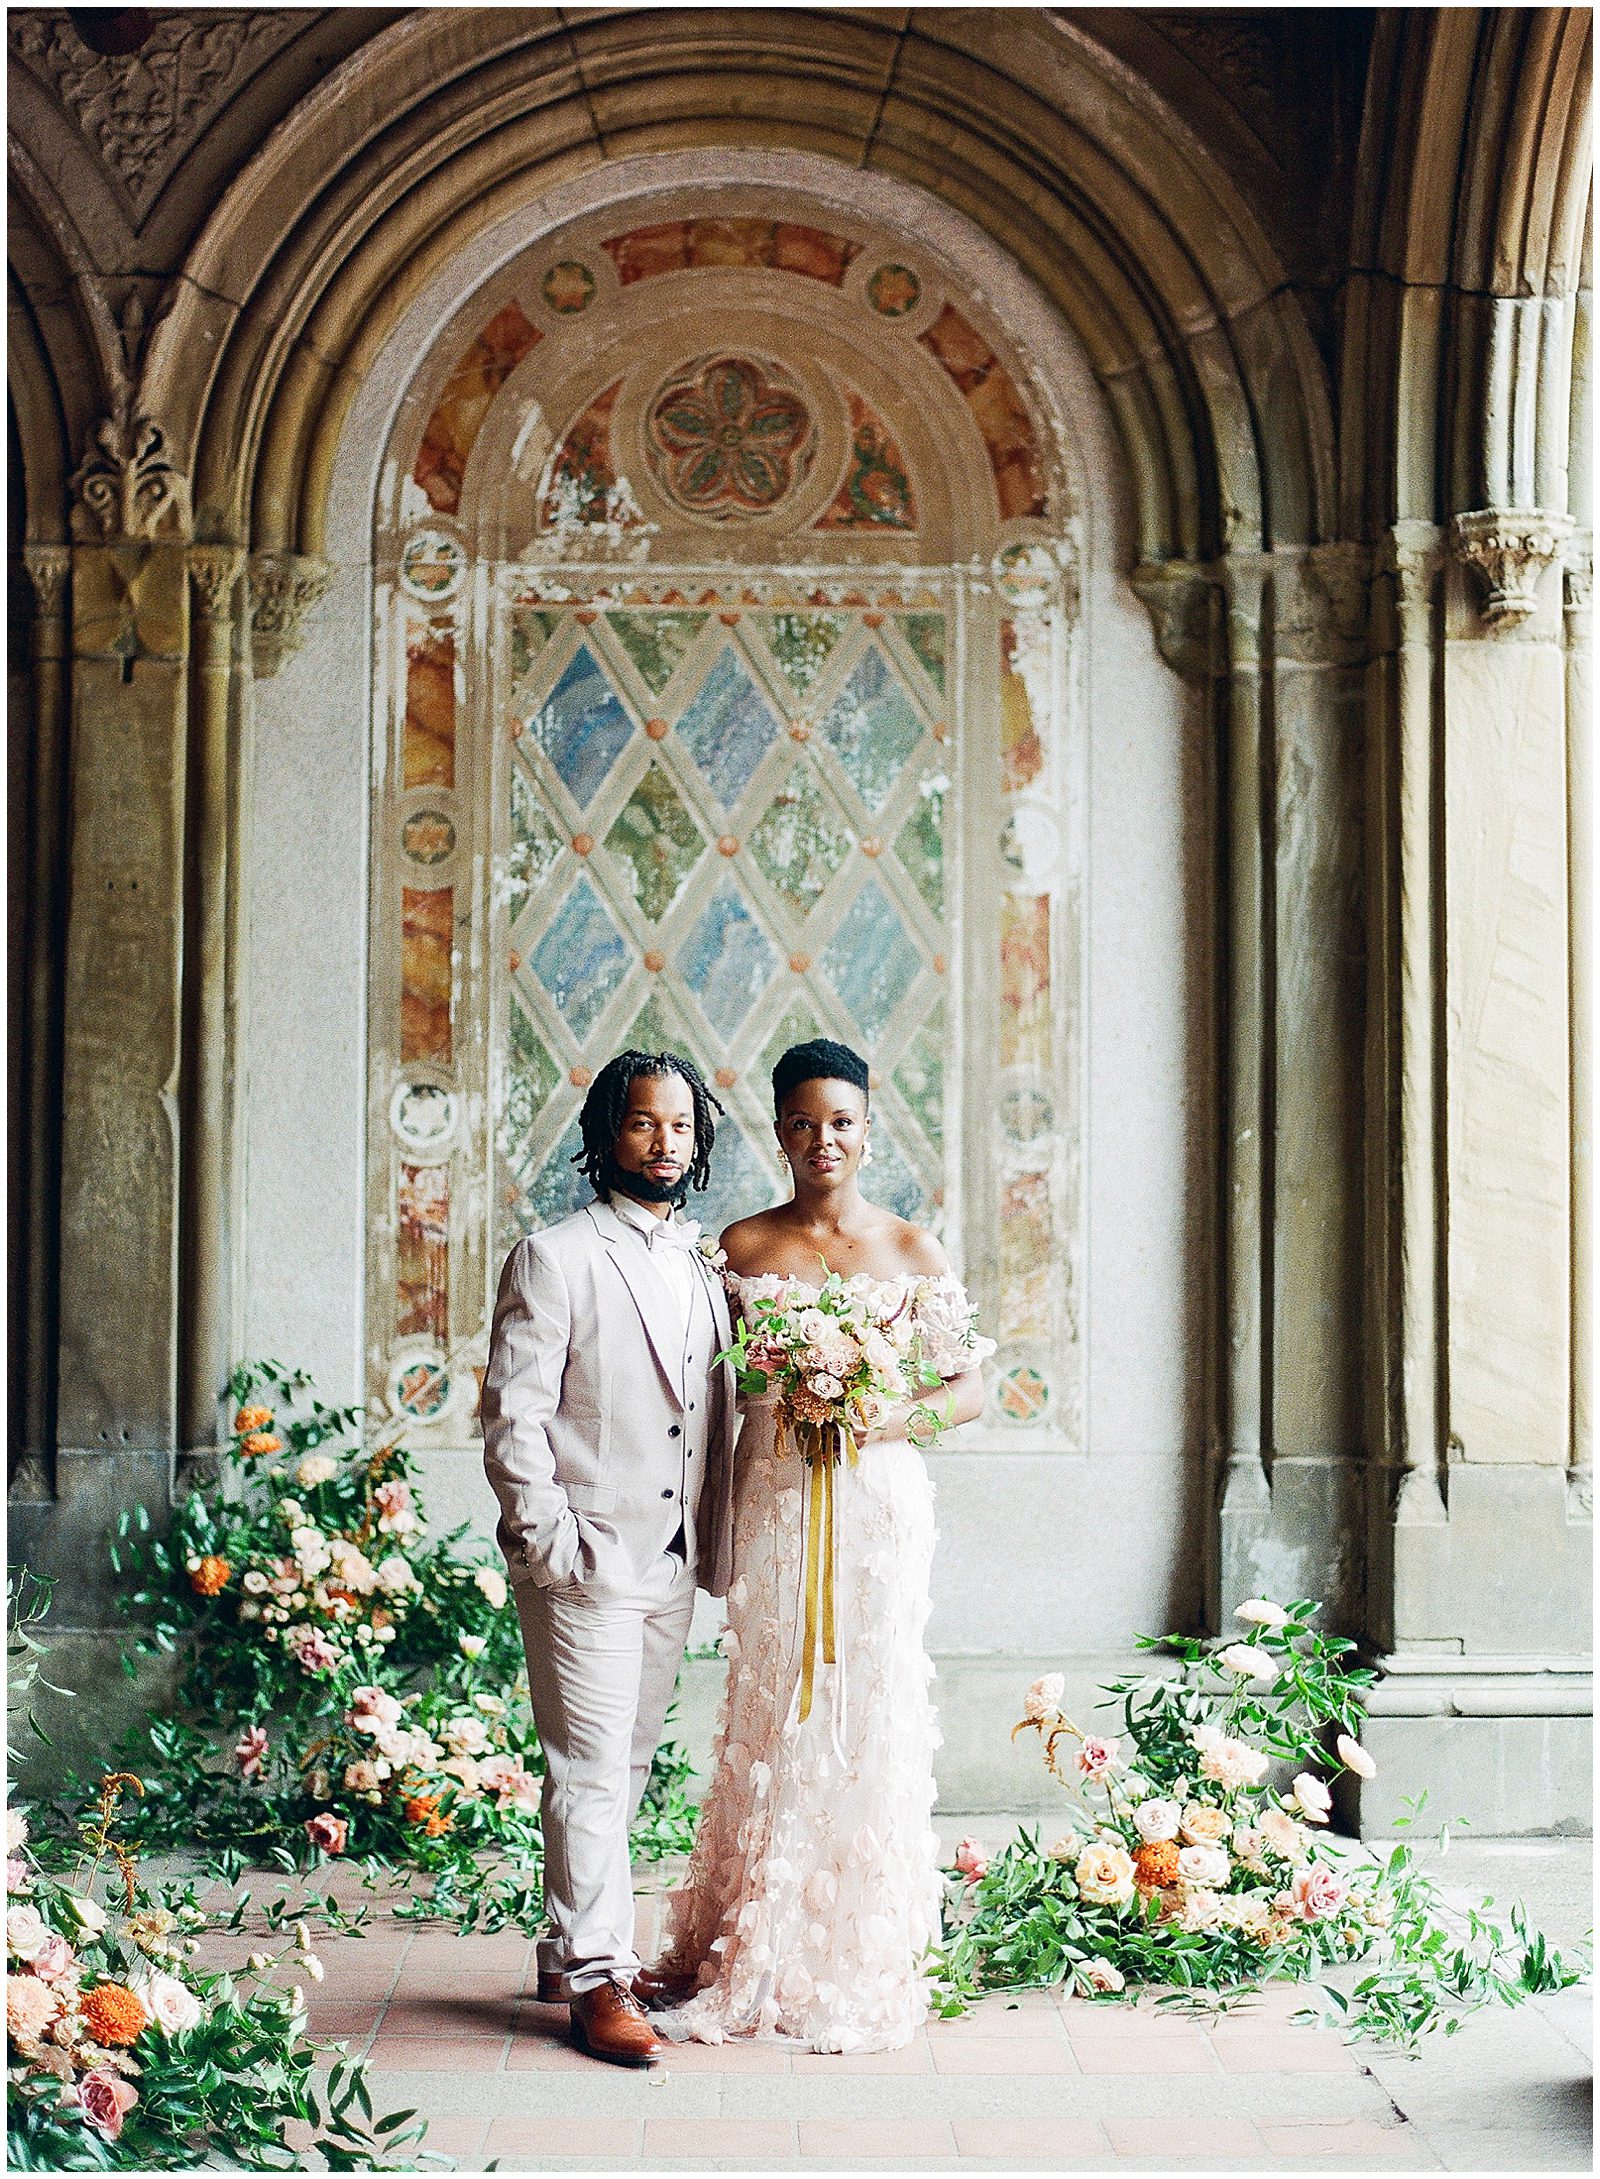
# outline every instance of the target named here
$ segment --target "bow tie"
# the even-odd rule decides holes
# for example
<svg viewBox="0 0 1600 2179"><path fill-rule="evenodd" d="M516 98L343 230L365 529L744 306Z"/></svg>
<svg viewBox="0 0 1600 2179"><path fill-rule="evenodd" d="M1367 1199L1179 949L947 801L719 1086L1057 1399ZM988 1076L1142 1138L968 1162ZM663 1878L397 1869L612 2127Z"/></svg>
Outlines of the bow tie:
<svg viewBox="0 0 1600 2179"><path fill-rule="evenodd" d="M694 1251L698 1249L702 1230L698 1223L681 1219L663 1220L652 1220L652 1229L645 1233L647 1244L652 1247L660 1245Z"/></svg>

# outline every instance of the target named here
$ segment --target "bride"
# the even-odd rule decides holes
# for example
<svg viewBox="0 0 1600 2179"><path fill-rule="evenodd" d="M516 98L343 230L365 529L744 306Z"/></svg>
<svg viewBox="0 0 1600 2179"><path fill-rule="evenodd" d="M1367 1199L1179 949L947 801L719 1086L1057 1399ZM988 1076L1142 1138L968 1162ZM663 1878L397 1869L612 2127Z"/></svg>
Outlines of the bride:
<svg viewBox="0 0 1600 2179"><path fill-rule="evenodd" d="M803 1460L777 1430L771 1404L748 1408L736 1458L733 1577L727 1598L729 1675L712 1782L684 1886L669 1899L666 1955L648 1981L667 1999L694 1992L654 2023L669 2040L719 2042L730 2036L788 2036L822 2052L885 2050L908 2042L927 2013L924 1956L939 1934L940 1882L932 1817L936 1732L924 1638L934 1537L933 1483L907 1432L910 1404L891 1409L862 1441L858 1461L837 1470L837 1665L823 1665L817 1701L802 1722L798 1693L803 1575ZM857 1176L871 1156L867 1066L850 1047L821 1038L786 1051L772 1073L780 1160L792 1173L793 1200L736 1223L722 1236L734 1302L819 1286L832 1271L914 1311L923 1355L947 1382L931 1403L953 1424L975 1418L984 1398L978 1364L994 1343L974 1337L967 1301L936 1237L865 1200Z"/></svg>

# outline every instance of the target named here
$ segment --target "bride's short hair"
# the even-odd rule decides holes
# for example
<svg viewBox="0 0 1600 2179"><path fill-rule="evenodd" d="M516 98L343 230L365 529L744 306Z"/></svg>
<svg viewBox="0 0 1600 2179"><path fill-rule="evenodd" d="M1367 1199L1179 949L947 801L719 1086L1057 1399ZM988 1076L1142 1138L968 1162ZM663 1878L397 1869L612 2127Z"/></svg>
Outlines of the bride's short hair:
<svg viewBox="0 0 1600 2179"><path fill-rule="evenodd" d="M834 1040L819 1037L790 1047L779 1058L771 1073L775 1113L780 1113L785 1099L797 1086L812 1080L843 1080L858 1088L866 1100L869 1094L869 1071L866 1061L850 1047Z"/></svg>

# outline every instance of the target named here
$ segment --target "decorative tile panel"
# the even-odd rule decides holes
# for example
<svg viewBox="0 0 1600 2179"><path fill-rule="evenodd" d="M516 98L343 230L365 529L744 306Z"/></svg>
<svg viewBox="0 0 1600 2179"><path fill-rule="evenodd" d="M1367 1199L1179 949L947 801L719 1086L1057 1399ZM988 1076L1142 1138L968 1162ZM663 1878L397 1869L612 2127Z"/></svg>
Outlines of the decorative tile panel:
<svg viewBox="0 0 1600 2179"><path fill-rule="evenodd" d="M621 494L611 444L611 415L621 384L620 379L593 401L567 433L550 464L540 508L540 521L549 528L572 524L609 523L627 526L636 519L630 499Z"/></svg>
<svg viewBox="0 0 1600 2179"><path fill-rule="evenodd" d="M909 1043L893 1076L894 1084L920 1123L934 1152L942 1153L944 1141L944 1103L945 1015L942 1001L938 1003Z"/></svg>
<svg viewBox="0 0 1600 2179"><path fill-rule="evenodd" d="M414 621L408 624L406 646L406 678L401 757L402 785L407 788L427 786L454 787L455 773L456 692L455 683L456 656L454 631Z"/></svg>
<svg viewBox="0 0 1600 2179"><path fill-rule="evenodd" d="M1045 1173L1032 1171L1016 1175L1003 1190L1000 1208L1001 1298L999 1337L1002 1345L1047 1341L1051 1331L1051 1282L1054 1277L1049 1179Z"/></svg>
<svg viewBox="0 0 1600 2179"><path fill-rule="evenodd" d="M751 836L750 849L759 867L799 916L805 917L818 902L850 852L851 840L848 830L824 794L813 767L803 760L788 773Z"/></svg>
<svg viewBox="0 0 1600 2179"><path fill-rule="evenodd" d="M799 610L754 614L749 616L796 695L803 697L817 679L850 623L848 615L833 612Z"/></svg>
<svg viewBox="0 0 1600 2179"><path fill-rule="evenodd" d="M449 1066L452 1055L451 995L452 991L453 887L425 889L407 887L402 889L400 1056L402 1063L428 1062Z"/></svg>
<svg viewBox="0 0 1600 2179"><path fill-rule="evenodd" d="M519 764L513 764L510 789L511 839L507 873L507 891L513 917L518 913L567 851L568 843L546 814L535 787Z"/></svg>
<svg viewBox="0 0 1600 2179"><path fill-rule="evenodd" d="M666 273L701 267L741 267L783 270L838 288L860 245L808 225L755 218L689 218L640 227L607 240L602 246L613 260L622 286Z"/></svg>
<svg viewBox="0 0 1600 2179"><path fill-rule="evenodd" d="M580 808L587 808L604 782L618 754L633 735L633 722L587 644L581 642L550 696L532 723L535 736Z"/></svg>
<svg viewBox="0 0 1600 2179"><path fill-rule="evenodd" d="M614 611L607 616L608 624L643 681L654 695L660 695L688 654L710 616L707 612L686 610L646 611Z"/></svg>
<svg viewBox="0 0 1600 2179"><path fill-rule="evenodd" d="M436 511L453 514L458 511L465 468L491 402L511 373L542 336L514 302L499 310L460 357L441 390L427 425L412 475Z"/></svg>
<svg viewBox="0 0 1600 2179"><path fill-rule="evenodd" d="M909 647L939 693L944 695L946 683L946 621L943 612L912 612L896 615L895 620Z"/></svg>
<svg viewBox="0 0 1600 2179"><path fill-rule="evenodd" d="M869 811L880 809L924 730L922 720L876 642L869 649L820 723L822 730Z"/></svg>
<svg viewBox="0 0 1600 2179"><path fill-rule="evenodd" d="M911 810L894 841L895 854L935 917L942 920L945 908L944 842L945 832L945 809L950 783L943 773L929 773L919 782Z"/></svg>
<svg viewBox="0 0 1600 2179"><path fill-rule="evenodd" d="M1002 666L1000 687L1002 784L1006 793L1014 793L1031 784L1039 775L1045 758L1027 683L1019 661L1019 631L1017 623L1008 619L1001 627Z"/></svg>
<svg viewBox="0 0 1600 2179"><path fill-rule="evenodd" d="M1031 420L1010 376L981 334L952 306L947 304L934 324L919 337L961 391L988 452L1002 518L1043 515L1045 509L1043 465Z"/></svg>
<svg viewBox="0 0 1600 2179"><path fill-rule="evenodd" d="M607 1005L629 965L631 953L586 875L582 875L559 907L530 957L532 969L550 994L576 1040L581 1042Z"/></svg>
<svg viewBox="0 0 1600 2179"><path fill-rule="evenodd" d="M728 1044L766 987L776 963L775 952L731 881L723 883L706 907L679 956L679 969L716 1032Z"/></svg>
<svg viewBox="0 0 1600 2179"><path fill-rule="evenodd" d="M814 525L821 531L867 526L912 531L917 527L915 500L905 459L880 417L854 390L847 392L851 436L849 462L837 495Z"/></svg>
<svg viewBox="0 0 1600 2179"><path fill-rule="evenodd" d="M560 1079L560 1071L513 989L509 1001L509 1046L505 1116L506 1139L514 1146L527 1143Z"/></svg>
<svg viewBox="0 0 1600 2179"><path fill-rule="evenodd" d="M1007 893L1002 898L1000 910L1001 1013L1000 1026L1000 1059L1002 1066L1026 1065L1047 1068L1051 1057L1050 1018L1050 905L1047 896L1020 897Z"/></svg>
<svg viewBox="0 0 1600 2179"><path fill-rule="evenodd" d="M875 879L869 879L856 897L821 958L821 969L869 1044L873 1046L922 967L922 957L889 898Z"/></svg>
<svg viewBox="0 0 1600 2179"><path fill-rule="evenodd" d="M816 450L817 425L793 380L769 362L727 355L700 359L676 375L649 406L645 447L658 485L683 511L723 521L774 511L806 477Z"/></svg>
<svg viewBox="0 0 1600 2179"><path fill-rule="evenodd" d="M778 718L731 646L724 648L695 698L679 719L678 733L721 806L730 813L740 801L763 756L782 730Z"/></svg>
<svg viewBox="0 0 1600 2179"><path fill-rule="evenodd" d="M706 841L662 766L652 763L621 810L606 837L605 846L618 859L639 909L651 922L658 922L680 897L706 847Z"/></svg>
<svg viewBox="0 0 1600 2179"><path fill-rule="evenodd" d="M426 1334L442 1348L448 1341L450 1171L447 1164L414 1165L403 1161L399 1166L397 1198L397 1337Z"/></svg>

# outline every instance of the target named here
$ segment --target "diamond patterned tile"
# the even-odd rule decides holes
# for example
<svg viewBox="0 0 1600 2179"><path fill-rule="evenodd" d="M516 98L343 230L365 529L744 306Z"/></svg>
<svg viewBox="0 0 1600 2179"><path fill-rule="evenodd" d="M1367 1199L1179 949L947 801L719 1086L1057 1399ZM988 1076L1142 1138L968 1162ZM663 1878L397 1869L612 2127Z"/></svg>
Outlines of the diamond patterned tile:
<svg viewBox="0 0 1600 2179"><path fill-rule="evenodd" d="M723 808L731 811L740 799L763 755L781 731L779 719L731 648L725 646L694 700L678 720L678 733Z"/></svg>
<svg viewBox="0 0 1600 2179"><path fill-rule="evenodd" d="M820 960L823 973L870 1042L877 1038L922 966L922 956L904 928L899 914L876 879L870 879L857 896Z"/></svg>
<svg viewBox="0 0 1600 2179"><path fill-rule="evenodd" d="M944 1125L944 1010L942 1000L910 1041L893 1073L894 1083L917 1118L934 1150L942 1150Z"/></svg>
<svg viewBox="0 0 1600 2179"><path fill-rule="evenodd" d="M792 1003L766 1043L761 1058L763 1103L770 1109L770 1079L772 1071L781 1055L794 1045L810 1041L826 1033L808 1002L802 999Z"/></svg>
<svg viewBox="0 0 1600 2179"><path fill-rule="evenodd" d="M586 875L581 877L558 909L530 958L533 967L580 1042L599 1016L628 968L630 952Z"/></svg>
<svg viewBox="0 0 1600 2179"><path fill-rule="evenodd" d="M633 723L587 644L580 644L533 723L538 739L569 791L581 806L587 809L633 731Z"/></svg>
<svg viewBox="0 0 1600 2179"><path fill-rule="evenodd" d="M687 1214L700 1221L706 1233L715 1235L731 1222L767 1207L787 1192L779 1185L774 1156L765 1160L756 1152L741 1126L730 1116L719 1120L711 1174L705 1194L691 1196Z"/></svg>
<svg viewBox="0 0 1600 2179"><path fill-rule="evenodd" d="M681 1027L674 1021L658 996L653 995L641 1009L627 1033L620 1048L654 1052L669 1050L694 1058ZM709 1069L701 1068L702 1074L709 1074Z"/></svg>
<svg viewBox="0 0 1600 2179"><path fill-rule="evenodd" d="M767 985L777 962L773 950L730 881L724 881L703 911L678 957L680 969L712 1024L725 1041L730 1041Z"/></svg>
<svg viewBox="0 0 1600 2179"><path fill-rule="evenodd" d="M664 768L653 762L619 813L604 844L623 863L626 879L643 914L657 922L679 898L707 844Z"/></svg>
<svg viewBox="0 0 1600 2179"><path fill-rule="evenodd" d="M808 915L850 852L851 836L828 802L812 765L802 761L788 774L750 838L750 849L759 867L800 916Z"/></svg>
<svg viewBox="0 0 1600 2179"><path fill-rule="evenodd" d="M757 613L749 616L796 695L804 696L820 674L849 624L849 617L843 613L801 610Z"/></svg>
<svg viewBox="0 0 1600 2179"><path fill-rule="evenodd" d="M894 851L934 915L943 918L945 903L943 848L945 805L949 782L942 774L930 774L920 782L915 804L894 841Z"/></svg>
<svg viewBox="0 0 1600 2179"><path fill-rule="evenodd" d="M929 1208L922 1183L880 1117L874 1120L872 1135L873 1158L862 1183L867 1197L901 1217L920 1222L925 1221Z"/></svg>
<svg viewBox="0 0 1600 2179"><path fill-rule="evenodd" d="M559 1069L513 991L509 1004L509 1059L504 1117L504 1137L509 1161L519 1171L524 1161L528 1139L559 1079Z"/></svg>
<svg viewBox="0 0 1600 2179"><path fill-rule="evenodd" d="M593 1190L571 1161L582 1148L581 1132L576 1113L528 1192L527 1201L534 1225L541 1226L552 1224L593 1199Z"/></svg>
<svg viewBox="0 0 1600 2179"><path fill-rule="evenodd" d="M510 791L511 845L508 863L509 906L513 919L532 895L536 892L565 849L567 842L547 814L534 786L520 766L513 761Z"/></svg>
<svg viewBox="0 0 1600 2179"><path fill-rule="evenodd" d="M867 807L874 811L880 808L923 733L922 721L880 648L875 643L861 660L821 722L822 731Z"/></svg>
<svg viewBox="0 0 1600 2179"><path fill-rule="evenodd" d="M943 612L917 612L895 615L896 621L908 645L941 695L946 687L946 621Z"/></svg>
<svg viewBox="0 0 1600 2179"><path fill-rule="evenodd" d="M710 615L704 611L613 611L607 616L609 625L652 694L660 694L690 649Z"/></svg>
<svg viewBox="0 0 1600 2179"><path fill-rule="evenodd" d="M514 684L520 682L526 675L559 625L561 616L559 611L542 608L520 606L513 609L511 616L511 671Z"/></svg>

